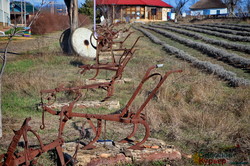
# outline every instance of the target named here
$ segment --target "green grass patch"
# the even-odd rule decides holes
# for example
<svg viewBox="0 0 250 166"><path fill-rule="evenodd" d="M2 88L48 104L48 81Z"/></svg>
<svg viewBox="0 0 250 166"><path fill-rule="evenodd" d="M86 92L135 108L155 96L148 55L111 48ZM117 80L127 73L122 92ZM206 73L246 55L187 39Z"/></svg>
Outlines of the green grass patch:
<svg viewBox="0 0 250 166"><path fill-rule="evenodd" d="M2 99L2 106L3 114L7 116L11 115L16 117L23 118L29 117L32 116L41 116L41 114L40 112L36 110L36 105L39 101L39 95L36 99L36 97L32 97L19 94L20 93L11 92L7 93L3 92Z"/></svg>
<svg viewBox="0 0 250 166"><path fill-rule="evenodd" d="M26 72L31 69L31 68L35 66L36 63L35 62L33 59L24 59L22 60L16 61L8 63L6 66L6 68L5 72L9 73L14 72L19 72L21 73Z"/></svg>

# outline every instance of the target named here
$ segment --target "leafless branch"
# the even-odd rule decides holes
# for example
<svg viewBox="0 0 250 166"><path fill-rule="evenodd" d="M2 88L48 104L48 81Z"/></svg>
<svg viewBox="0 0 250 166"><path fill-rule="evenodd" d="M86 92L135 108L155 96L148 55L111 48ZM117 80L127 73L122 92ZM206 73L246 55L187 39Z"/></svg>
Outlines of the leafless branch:
<svg viewBox="0 0 250 166"><path fill-rule="evenodd" d="M189 0L176 0L176 4L177 4L175 8L174 9L174 10L176 14L176 16L181 15L182 14L182 10L183 8Z"/></svg>
<svg viewBox="0 0 250 166"><path fill-rule="evenodd" d="M50 3L52 1L47 2L44 0L42 0L42 1L38 10L33 18L30 23L28 27L32 27L31 26L38 17L40 16L41 12L41 11L43 7L44 6Z"/></svg>
<svg viewBox="0 0 250 166"><path fill-rule="evenodd" d="M226 5L229 11L229 13L231 16L235 16L235 13L234 13L237 6L238 4L239 6L239 3L243 0L223 0L223 1Z"/></svg>
<svg viewBox="0 0 250 166"><path fill-rule="evenodd" d="M0 71L0 79L1 79L4 72L5 67L7 62L7 58L8 48L11 42L13 37L16 33L16 29L18 28L14 28L14 30L12 34L10 35L7 43L4 50L5 50L3 54L2 56L1 54L2 64Z"/></svg>
<svg viewBox="0 0 250 166"><path fill-rule="evenodd" d="M4 58L1 54L0 57L3 61L4 59Z"/></svg>

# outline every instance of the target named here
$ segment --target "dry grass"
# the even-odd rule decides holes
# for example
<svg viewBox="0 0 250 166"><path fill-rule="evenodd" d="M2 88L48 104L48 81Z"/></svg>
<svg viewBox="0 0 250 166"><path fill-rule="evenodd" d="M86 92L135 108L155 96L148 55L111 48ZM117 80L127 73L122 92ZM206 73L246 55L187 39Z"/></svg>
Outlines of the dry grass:
<svg viewBox="0 0 250 166"><path fill-rule="evenodd" d="M213 151L215 152L226 146L241 145L242 151L249 154L250 140L249 136L250 130L249 120L250 118L250 87L231 88L214 76L205 74L198 70L193 68L189 64L179 60L162 50L160 46L152 44L146 37L138 43L137 48L140 48L136 53L134 58L130 62L124 72L124 77L132 78L133 82L127 84L115 86L116 93L112 98L121 101L121 105L124 106L137 86L147 68L152 65L159 63L164 63L164 68L160 69L161 73L172 69L183 69L182 74L174 74L169 77L161 88L155 99L150 102L144 111L148 118L151 127L152 137L157 137L177 146L184 152L192 154L201 150ZM77 74L78 69L69 62L76 62L89 63L85 59L65 56L62 55L58 52L40 54L37 56L30 55L25 57L17 57L10 62L10 66L19 61L29 60L29 65L24 65L18 68L10 68L4 77L3 107L4 137L0 139L1 147L6 147L10 141L12 136L11 129L18 129L24 118L28 116L32 116L32 127L38 130L40 123L41 113L36 111L34 106L39 100L39 91L42 89L54 88L60 84L71 85L75 85L82 82L84 78ZM125 136L130 130L132 126L126 126L124 131L122 124L108 123L108 131L107 135L112 139L118 140L121 139L121 135ZM46 122L48 127L46 131L39 131L43 136L49 140L53 139L57 131L57 123L58 117L48 116ZM81 119L74 119L69 122L65 134L66 140L73 140L77 138L80 133L72 127L73 122L82 121ZM145 89L141 92L131 110L136 110L139 106L150 90L155 84L154 80L152 83L146 85ZM140 33L136 32L126 44L128 48ZM93 96L90 91L89 98L99 97L104 94L95 90ZM101 77L106 77L105 71ZM137 138L142 137L140 132ZM83 77L87 79L90 74ZM94 109L88 111L98 112ZM5 151L5 148L1 148L0 150ZM139 130L143 133L143 128Z"/></svg>

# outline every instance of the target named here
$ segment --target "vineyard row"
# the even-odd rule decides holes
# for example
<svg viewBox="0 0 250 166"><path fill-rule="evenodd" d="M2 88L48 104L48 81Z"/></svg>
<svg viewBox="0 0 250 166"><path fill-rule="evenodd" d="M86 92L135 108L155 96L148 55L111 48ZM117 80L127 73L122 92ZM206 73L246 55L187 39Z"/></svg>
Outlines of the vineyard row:
<svg viewBox="0 0 250 166"><path fill-rule="evenodd" d="M200 69L202 69L208 72L208 73L212 73L227 81L228 81L231 86L250 85L250 81L242 78L237 77L236 74L230 71L225 70L222 66L215 64L210 63L212 62L202 61L201 61L194 57L179 49L169 45L162 41L151 33L141 28L134 28L140 31L150 38L153 42L157 44L161 44L163 46L165 50L170 52L171 53L176 55L176 57L186 61L192 63L192 65Z"/></svg>
<svg viewBox="0 0 250 166"><path fill-rule="evenodd" d="M179 26L171 24L166 24L172 27L179 28L180 28L193 31L201 33L205 33L206 34L215 36L230 40L235 41L250 42L250 37L245 37L233 35L217 32L212 31L208 30L205 30L191 27Z"/></svg>
<svg viewBox="0 0 250 166"><path fill-rule="evenodd" d="M218 40L206 37L205 37L202 35L188 31L182 29L172 28L174 27L163 26L151 25L149 26L160 28L166 29L181 34L201 40L208 43L224 47L229 49L233 49L239 51L247 53L250 53L250 46L244 45L243 44L231 43L226 41Z"/></svg>
<svg viewBox="0 0 250 166"><path fill-rule="evenodd" d="M204 24L204 25L210 26L223 28L235 30L244 31L248 31L248 32L250 31L250 27L249 25L237 24L228 24L223 23L219 24Z"/></svg>
<svg viewBox="0 0 250 166"><path fill-rule="evenodd" d="M237 67L248 69L250 68L250 59L245 58L237 55L236 54L228 53L227 51L219 49L213 46L206 44L198 42L192 41L192 40L181 37L170 32L164 31L162 30L144 26L142 27L147 28L161 34L189 47L196 49L208 55L231 65Z"/></svg>
<svg viewBox="0 0 250 166"><path fill-rule="evenodd" d="M250 32L241 31L229 30L223 28L217 27L209 27L208 25L204 24L200 25L184 25L187 26L197 28L202 29L214 31L224 33L236 35L245 36L250 36Z"/></svg>

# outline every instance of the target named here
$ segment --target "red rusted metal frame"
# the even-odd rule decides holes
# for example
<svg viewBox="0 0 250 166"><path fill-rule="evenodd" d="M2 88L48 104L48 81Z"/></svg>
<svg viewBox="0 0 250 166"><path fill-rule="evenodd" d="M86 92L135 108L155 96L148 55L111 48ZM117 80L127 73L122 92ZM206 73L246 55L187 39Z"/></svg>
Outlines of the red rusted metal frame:
<svg viewBox="0 0 250 166"><path fill-rule="evenodd" d="M128 148L133 149L142 149L141 145L146 141L150 134L150 129L145 117L142 113L143 110L147 104L153 97L166 79L171 73L177 72L181 72L181 70L172 71L166 72L164 76L158 73L149 74L152 72L150 71L157 67L153 66L148 69L145 75L137 88L125 107L120 114L110 114L106 115L92 114L88 114L73 112L73 108L75 104L80 98L83 95L78 91L76 90L77 96L69 105L61 107L61 111L55 111L45 104L42 104L43 113L48 112L53 115L57 115L60 116L59 123L59 127L57 139L50 144L44 145L40 137L36 132L32 130L28 123L32 118L27 118L24 122L20 130L16 131L11 143L10 144L7 153L0 156L0 166L6 166L21 165L26 165L35 164L36 160L41 154L46 152L52 149L56 149L62 166L66 165L63 154L62 149L62 144L64 143L63 136L63 132L65 125L69 119L75 117L79 117L86 118L96 134L95 138L82 148L85 149L91 149L95 147L93 144L97 141L101 134L102 128L102 121L112 121L130 124L134 124L134 128L131 134L124 139L125 142L131 137L135 135L137 128L139 124L143 125L145 129L145 135L142 141ZM134 113L130 112L129 109L130 106L135 99L138 94L141 90L145 82L155 76L160 77L160 80L156 86L149 95L138 110ZM34 149L29 147L28 137L27 133L29 132L33 133L38 140L41 147ZM25 144L24 151L17 153L16 154L16 150L19 140L23 137ZM91 119L97 119L97 127L94 126ZM43 129L45 127L44 123L44 119L42 119L42 123ZM76 148L76 154L78 148ZM1 161L2 159L5 161Z"/></svg>
<svg viewBox="0 0 250 166"><path fill-rule="evenodd" d="M112 45L113 44L115 44L119 43L119 49L122 49L123 47L123 45L128 38L129 38L132 33L134 33L134 31L129 33L128 34L124 39L123 41L113 41ZM113 51L115 51L114 49Z"/></svg>
<svg viewBox="0 0 250 166"><path fill-rule="evenodd" d="M109 44L108 48L104 49L102 47L100 51L103 52L118 51L122 51L126 48L123 48L123 45L131 35L131 34L135 32L133 31L131 32L129 32L125 38L123 39L125 40L119 41L114 41L112 37L111 43L110 41L108 44ZM117 49L113 49L113 47L111 47L115 44L119 44L119 47Z"/></svg>
<svg viewBox="0 0 250 166"><path fill-rule="evenodd" d="M121 77L123 71L125 66L121 65L116 71L116 73L114 77L112 77L111 81L107 82L99 83L88 85L79 86L66 88L67 87L58 87L54 89L42 90L40 91L42 100L45 93L47 95L45 99L49 102L46 104L52 105L56 100L56 93L61 92L69 91L78 92L79 90L86 89L95 89L99 88L100 89L104 89L107 91L107 95L106 96L102 101L104 101L106 100L113 95L114 91L114 85L116 80ZM50 101L53 97L54 99L54 101L50 103Z"/></svg>
<svg viewBox="0 0 250 166"><path fill-rule="evenodd" d="M106 70L111 70L116 72L114 76L112 77L110 81L106 82L93 84L80 86L72 87L67 88L62 86L55 88L56 89L42 90L40 91L41 95L41 98L45 98L42 96L47 95L46 98L48 102L47 104L52 105L56 100L56 93L61 92L68 91L72 91L78 93L79 93L79 90L86 89L95 89L99 88L104 89L107 91L107 95L106 96L102 101L104 101L111 97L113 95L114 91L114 85L117 79L120 79L122 76L122 74L127 64L133 56L134 52L136 51L134 48L140 37L138 37L132 48L124 51L124 53L119 60L118 65L109 64L105 66L101 66L100 68L102 68ZM96 75L92 78L95 78L98 74L99 70L98 68ZM88 68L85 68L85 70L88 70ZM95 68L94 65L93 68Z"/></svg>
<svg viewBox="0 0 250 166"><path fill-rule="evenodd" d="M121 143L126 143L133 142L133 141L129 139L132 138L134 135L135 137L136 132L138 128L138 124L134 124L133 130L132 133L125 138L119 141Z"/></svg>
<svg viewBox="0 0 250 166"><path fill-rule="evenodd" d="M145 117L142 113L143 110L148 103L153 97L156 93L160 87L171 73L180 72L182 70L178 70L166 72L164 76L160 75L162 74L156 73L150 74L151 70L152 70L158 66L153 66L148 69L145 75L137 88L125 107L120 114L110 114L106 115L94 114L89 114L73 112L73 106L77 101L80 97L72 102L69 106L64 106L65 109L61 111L66 111L64 115L68 117L66 118L80 117L88 119L92 128L96 129L94 130L96 134L96 135L94 139L82 149L90 149L95 147L93 145L100 136L101 132L101 126L102 120L119 122L129 124L134 124L134 128L132 133L120 142L125 142L130 138L135 135L137 128L139 124L143 125L145 129L145 135L142 141L137 143L129 148L132 149L142 149L141 145L145 142L150 135L150 129ZM135 99L138 94L141 90L145 82L155 76L161 77L160 78L160 80L153 90L151 92L139 109L134 113L130 112L129 109L130 106ZM54 115L58 115L58 112L46 105L41 106L43 107L44 112L48 112ZM91 119L97 119L98 122L96 127L93 126Z"/></svg>
<svg viewBox="0 0 250 166"><path fill-rule="evenodd" d="M135 46L141 37L143 37L144 36L139 36L134 43L130 49L124 49L124 51L122 55L120 57L118 62L116 63L113 62L104 64L95 64L89 65L91 64L85 65L83 65L79 67L83 70L80 73L82 74L88 70L92 70L95 69L96 71L95 75L91 78L89 79L91 80L95 79L98 75L99 74L99 70L105 70L118 71L121 66L121 65L125 67L130 60L132 59L133 55L136 50L135 51ZM123 73L119 73L117 74L121 74ZM120 76L119 78L121 78Z"/></svg>
<svg viewBox="0 0 250 166"><path fill-rule="evenodd" d="M93 32L90 38L91 39L93 38L97 40L97 47L94 47L97 49L96 58L96 64L101 64L99 60L100 53L103 52L111 52L112 59L112 63L116 63L114 52L115 51L122 51L122 48L123 44L133 32L130 32L125 39L126 40L120 41L114 41L114 39L118 38L120 32L124 33L129 31L129 30L131 27L127 29L121 29L117 30L113 28L118 25L120 24L112 24L110 25L99 25L96 32ZM116 43L120 43L119 49L114 50L113 47L114 43L115 45ZM92 44L92 39L91 42ZM93 44L92 45L93 47Z"/></svg>
<svg viewBox="0 0 250 166"><path fill-rule="evenodd" d="M37 158L42 154L46 152L55 148L56 148L62 166L66 165L65 164L64 158L62 150L62 147L61 147L64 142L63 138L62 137L58 135L58 138L51 143L46 145L44 145L39 135L34 131L31 128L28 124L31 119L32 118L26 118L21 128L17 131L15 131L15 134L10 144L6 154L1 154L2 158L0 161L0 166L8 166L25 165L27 166L31 164L35 164L36 162L36 158ZM34 149L29 147L28 137L27 132L31 132L37 139L40 145L39 146L41 147ZM24 151L17 153L16 150L18 144L21 138L22 137L23 137L25 145L24 147ZM1 160L4 159L4 161Z"/></svg>
<svg viewBox="0 0 250 166"><path fill-rule="evenodd" d="M40 137L36 132L32 130L28 123L31 119L32 118L26 118L20 130L16 131L11 143L10 144L8 150L6 154L0 155L0 166L11 166L24 164L25 165L35 164L36 162L36 158L37 158L42 154L50 150L55 149L57 153L60 160L61 165L64 166L75 158L78 150L78 145L75 152L74 156L66 163L65 162L62 147L62 146L64 142L63 136L62 138L64 128L66 123L70 118L71 117L67 116L68 109L72 110L75 103L81 96L80 92L73 102L71 102L69 106L62 107L61 111L55 112L50 112L51 114L58 115L60 116L59 125L58 135L56 139L52 142L46 145L44 145ZM33 149L34 148L29 148L29 145L27 135L28 132L31 132L37 139L39 143L39 148ZM17 153L16 154L16 149L19 141L22 136L24 138L25 144L24 151ZM42 124L43 127L39 127L43 129L45 128L44 120L44 117L43 115ZM1 160L4 159L4 161Z"/></svg>

